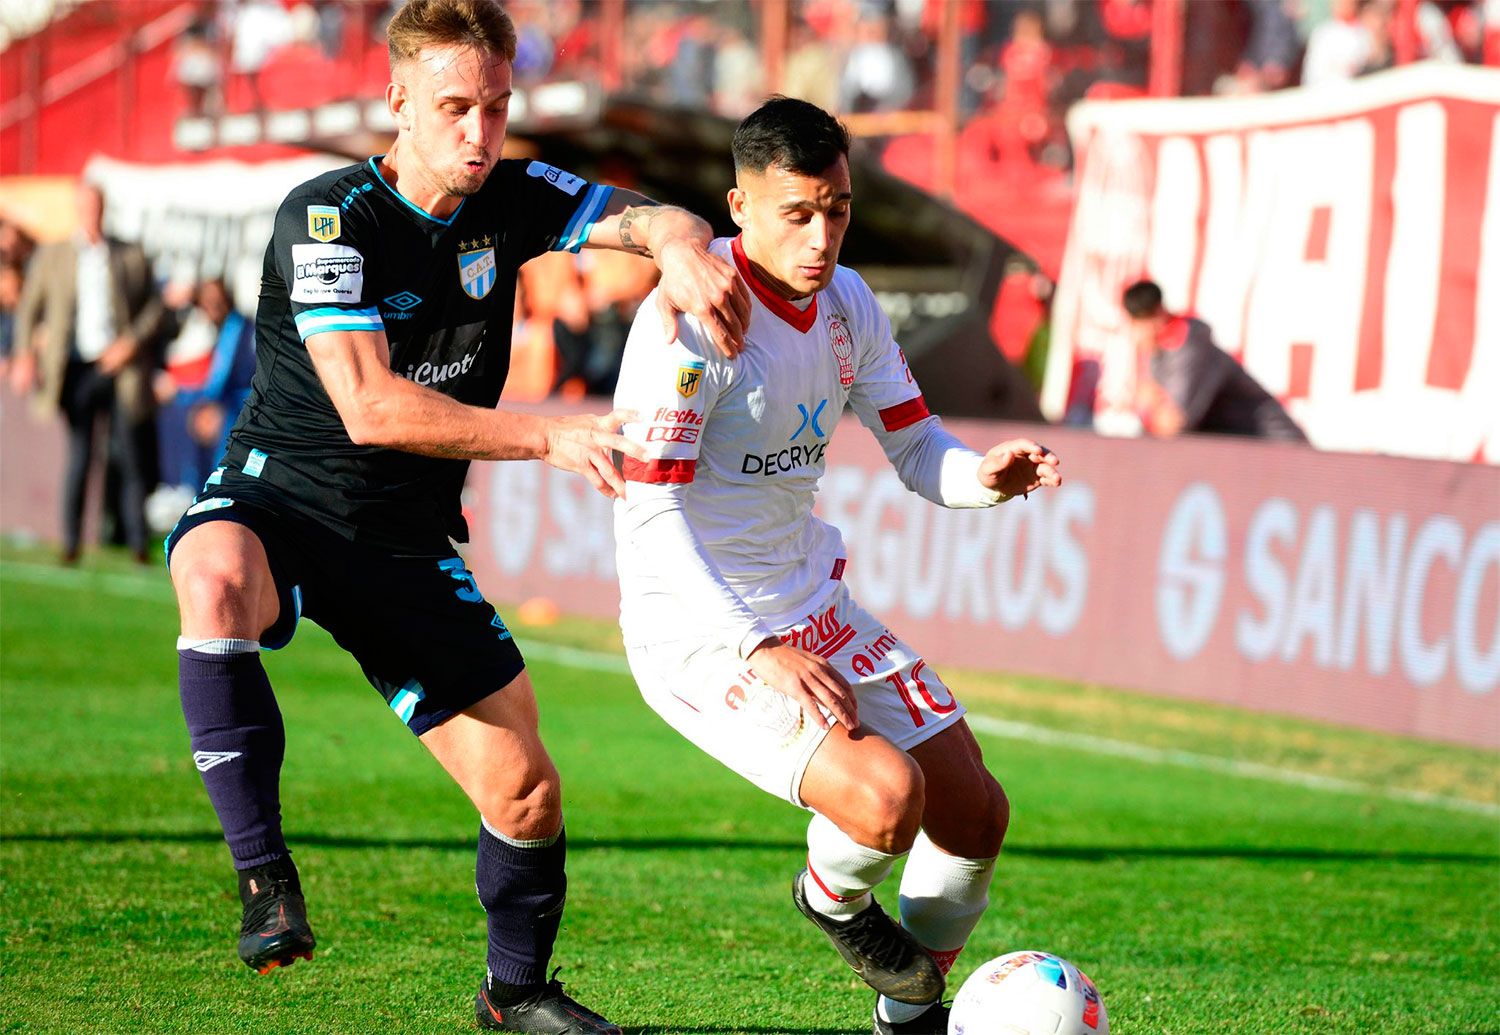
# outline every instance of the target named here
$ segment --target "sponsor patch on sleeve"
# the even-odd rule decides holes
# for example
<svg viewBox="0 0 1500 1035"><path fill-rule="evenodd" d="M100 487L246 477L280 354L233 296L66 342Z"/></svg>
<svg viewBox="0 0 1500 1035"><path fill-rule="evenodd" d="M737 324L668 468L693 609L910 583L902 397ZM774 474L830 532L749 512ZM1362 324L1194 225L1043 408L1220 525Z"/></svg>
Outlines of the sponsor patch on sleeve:
<svg viewBox="0 0 1500 1035"><path fill-rule="evenodd" d="M318 242L327 243L337 239L341 234L341 220L339 208L333 206L309 205L306 210L307 214L307 231L309 236Z"/></svg>
<svg viewBox="0 0 1500 1035"><path fill-rule="evenodd" d="M540 161L532 160L527 167L527 176L542 178L570 196L576 196L587 181L580 177Z"/></svg>
<svg viewBox="0 0 1500 1035"><path fill-rule="evenodd" d="M706 362L702 360L692 360L678 367L676 385L678 394L685 399L691 398L696 395L701 385L703 375L706 368Z"/></svg>
<svg viewBox="0 0 1500 1035"><path fill-rule="evenodd" d="M362 300L363 278L363 256L354 248L346 245L330 244L294 244L292 248L293 274L290 297L292 301L307 303L322 302L357 302Z"/></svg>

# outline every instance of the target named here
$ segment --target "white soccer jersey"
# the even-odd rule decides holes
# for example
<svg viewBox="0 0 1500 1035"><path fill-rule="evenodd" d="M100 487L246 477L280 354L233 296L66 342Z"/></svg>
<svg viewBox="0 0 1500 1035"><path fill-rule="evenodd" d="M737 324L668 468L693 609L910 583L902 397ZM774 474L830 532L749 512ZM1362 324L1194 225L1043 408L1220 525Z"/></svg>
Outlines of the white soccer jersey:
<svg viewBox="0 0 1500 1035"><path fill-rule="evenodd" d="M839 266L829 287L811 298L804 309L779 297L754 277L737 238L713 241L711 252L732 261L752 290L752 312L743 353L731 361L720 355L695 319L679 317L680 340L668 345L652 298L642 305L627 344L614 404L641 415L623 433L647 447L647 461L625 460L626 497L614 505L624 640L634 645L696 640L726 645L744 657L760 643L810 614L838 589L846 556L840 532L811 513L827 445L846 403L875 434L906 486L935 502L952 507L990 506L1002 499L975 478L980 457L948 434L928 409L872 292L856 272Z"/></svg>

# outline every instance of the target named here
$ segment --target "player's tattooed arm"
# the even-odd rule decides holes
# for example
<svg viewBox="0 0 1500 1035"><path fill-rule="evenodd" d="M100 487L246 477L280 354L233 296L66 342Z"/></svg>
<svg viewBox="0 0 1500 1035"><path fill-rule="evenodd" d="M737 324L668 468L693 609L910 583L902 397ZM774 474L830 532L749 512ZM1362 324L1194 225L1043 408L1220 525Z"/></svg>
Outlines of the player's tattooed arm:
<svg viewBox="0 0 1500 1035"><path fill-rule="evenodd" d="M742 350L750 315L749 290L730 262L707 251L714 235L706 221L682 208L659 204L635 192L616 188L586 241L587 246L625 251L652 258L663 275L656 296L667 342L678 339L677 315L686 314L696 317L720 352L731 359Z"/></svg>
<svg viewBox="0 0 1500 1035"><path fill-rule="evenodd" d="M621 215L619 223L619 236L623 249L650 258L655 256L645 242L648 238L654 208L659 207L657 203L644 198L641 203L627 208Z"/></svg>

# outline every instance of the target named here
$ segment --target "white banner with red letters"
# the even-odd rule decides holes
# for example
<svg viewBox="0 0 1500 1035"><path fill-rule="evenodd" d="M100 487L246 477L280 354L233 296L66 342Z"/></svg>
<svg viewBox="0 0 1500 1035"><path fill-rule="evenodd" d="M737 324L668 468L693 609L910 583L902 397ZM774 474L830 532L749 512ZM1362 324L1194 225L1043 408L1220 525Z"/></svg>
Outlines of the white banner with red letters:
<svg viewBox="0 0 1500 1035"><path fill-rule="evenodd" d="M830 442L819 507L843 531L849 555L844 574L859 601L935 665L1031 673L1178 696L1500 749L1500 466L1325 453L1296 446L1219 437L1138 442L1073 429L1046 429L1042 441L1062 457L1065 485L987 510L946 511L904 490L870 433L846 416ZM465 500L472 541L465 551L480 587L502 609L532 598L550 598L565 612L617 618L618 600L611 504L580 478L536 462L474 463ZM10 396L0 398L0 531L56 540L62 422L33 420ZM975 448L1038 431L1036 426L953 421L948 427ZM577 413L584 408L553 404L528 410Z"/></svg>
<svg viewBox="0 0 1500 1035"><path fill-rule="evenodd" d="M1279 398L1320 448L1500 464L1500 71L1428 63L1348 82L1246 98L1085 102L1071 110L1068 123L1077 156L1078 196L1054 310L1054 326L1042 404L1050 419L1089 420L1103 433L1136 433L1140 427L1132 408L1135 368L1119 303L1123 286L1144 275L1161 283L1169 307L1198 315L1212 326L1217 341Z"/></svg>

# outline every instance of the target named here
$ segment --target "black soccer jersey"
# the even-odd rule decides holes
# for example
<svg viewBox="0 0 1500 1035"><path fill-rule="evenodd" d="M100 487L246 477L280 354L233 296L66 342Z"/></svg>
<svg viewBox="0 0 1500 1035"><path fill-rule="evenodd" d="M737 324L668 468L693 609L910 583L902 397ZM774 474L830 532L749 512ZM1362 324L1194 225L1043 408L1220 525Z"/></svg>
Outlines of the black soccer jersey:
<svg viewBox="0 0 1500 1035"><path fill-rule="evenodd" d="M497 403L508 372L517 270L525 261L547 250L578 250L613 191L537 161L501 161L479 192L464 199L449 219L438 219L418 208L385 183L375 159L314 178L293 190L279 209L265 261L256 325L257 368L250 396L233 430L218 479L223 495L306 512L349 538L400 553L444 552L447 538L467 539L458 499L469 463L352 443L303 343L319 331L383 330L389 342L392 371L462 402L488 408Z"/></svg>

